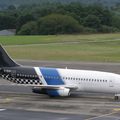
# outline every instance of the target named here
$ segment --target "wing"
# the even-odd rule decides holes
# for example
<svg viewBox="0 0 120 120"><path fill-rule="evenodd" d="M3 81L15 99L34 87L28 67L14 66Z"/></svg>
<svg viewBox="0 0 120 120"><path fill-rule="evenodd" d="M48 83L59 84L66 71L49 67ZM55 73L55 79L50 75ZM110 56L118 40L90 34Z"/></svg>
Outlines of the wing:
<svg viewBox="0 0 120 120"><path fill-rule="evenodd" d="M39 88L43 89L41 88L46 89L56 89L54 90L58 89L62 89L67 88L71 90L75 90L79 88L77 86L69 85L35 85L21 84L12 84L14 87L14 85L17 86L15 85L20 86L32 87Z"/></svg>
<svg viewBox="0 0 120 120"><path fill-rule="evenodd" d="M36 86L33 87L37 87L47 89L62 89L67 88L71 90L75 89L79 89L78 88L77 86L73 86L61 85L40 85Z"/></svg>

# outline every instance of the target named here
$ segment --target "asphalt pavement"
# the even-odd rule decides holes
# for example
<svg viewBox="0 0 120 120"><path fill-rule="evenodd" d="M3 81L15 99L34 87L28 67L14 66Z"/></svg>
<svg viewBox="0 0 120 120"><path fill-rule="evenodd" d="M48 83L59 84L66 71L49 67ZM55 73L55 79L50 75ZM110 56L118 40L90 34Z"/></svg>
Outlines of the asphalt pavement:
<svg viewBox="0 0 120 120"><path fill-rule="evenodd" d="M46 95L33 94L30 87L17 86L5 80L1 79L0 80L0 120L120 120L120 100L114 102L113 95L106 94L90 93L73 93L73 95L69 97L59 98L51 98ZM120 74L120 63L101 63L79 62L51 61L39 61L21 60L17 60L17 62L23 65L30 66L40 66L62 68L78 69L104 71L109 72L113 72L119 74Z"/></svg>

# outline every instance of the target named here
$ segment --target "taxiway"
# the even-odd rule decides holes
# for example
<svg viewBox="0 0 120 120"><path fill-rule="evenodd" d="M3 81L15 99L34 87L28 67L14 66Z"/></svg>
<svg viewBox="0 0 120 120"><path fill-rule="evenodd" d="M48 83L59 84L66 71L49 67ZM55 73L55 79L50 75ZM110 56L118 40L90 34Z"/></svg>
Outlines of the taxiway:
<svg viewBox="0 0 120 120"><path fill-rule="evenodd" d="M92 93L94 94L88 93L73 93L71 97L59 98L49 98L48 96L44 95L35 94L31 92L31 88L27 87L19 86L14 85L7 81L2 79L0 79L0 120L8 120L6 119L13 120L64 120L114 120L120 120L120 101L114 101L113 96L113 95L100 94ZM19 64L30 66L47 66L45 67L70 68L81 69L98 70L112 72L120 74L120 63L93 63L75 62L71 62L41 61L17 60Z"/></svg>

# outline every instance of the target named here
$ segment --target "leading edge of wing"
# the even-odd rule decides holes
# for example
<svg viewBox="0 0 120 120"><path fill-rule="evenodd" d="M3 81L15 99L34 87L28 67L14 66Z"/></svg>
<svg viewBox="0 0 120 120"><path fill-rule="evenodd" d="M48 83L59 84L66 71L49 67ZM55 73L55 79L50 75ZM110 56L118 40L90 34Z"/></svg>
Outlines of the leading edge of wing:
<svg viewBox="0 0 120 120"><path fill-rule="evenodd" d="M68 85L32 85L22 84L24 85L20 84L17 84L17 86L23 86L30 87L34 87L46 89L62 89L66 88L71 89L78 89L78 87L76 86L70 85L66 86ZM14 83L13 85L15 85Z"/></svg>

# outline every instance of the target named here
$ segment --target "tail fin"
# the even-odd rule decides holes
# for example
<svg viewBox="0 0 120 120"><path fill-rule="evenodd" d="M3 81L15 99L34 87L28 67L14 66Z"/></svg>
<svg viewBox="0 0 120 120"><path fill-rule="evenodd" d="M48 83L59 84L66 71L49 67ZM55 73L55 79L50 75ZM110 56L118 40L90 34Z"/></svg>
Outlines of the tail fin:
<svg viewBox="0 0 120 120"><path fill-rule="evenodd" d="M0 67L12 67L21 66L19 65L15 62L15 61L11 59L7 53L1 45L0 46Z"/></svg>

